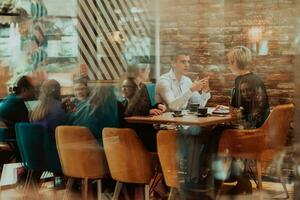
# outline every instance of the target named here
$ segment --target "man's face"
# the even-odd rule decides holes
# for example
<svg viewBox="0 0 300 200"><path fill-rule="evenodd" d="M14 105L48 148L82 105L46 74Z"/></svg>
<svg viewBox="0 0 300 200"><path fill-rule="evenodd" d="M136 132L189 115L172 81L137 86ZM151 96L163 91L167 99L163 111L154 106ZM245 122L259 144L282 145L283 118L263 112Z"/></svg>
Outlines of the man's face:
<svg viewBox="0 0 300 200"><path fill-rule="evenodd" d="M177 56L176 56L172 63L173 67L175 71L178 75L186 75L188 73L190 65L190 57L187 55L179 55Z"/></svg>
<svg viewBox="0 0 300 200"><path fill-rule="evenodd" d="M85 84L79 83L75 83L74 86L74 94L76 98L80 101L87 99L89 91L87 86Z"/></svg>
<svg viewBox="0 0 300 200"><path fill-rule="evenodd" d="M135 92L134 88L135 88L133 84L129 81L128 80L124 80L123 84L122 85L122 92L124 97L128 99L131 99L133 96Z"/></svg>

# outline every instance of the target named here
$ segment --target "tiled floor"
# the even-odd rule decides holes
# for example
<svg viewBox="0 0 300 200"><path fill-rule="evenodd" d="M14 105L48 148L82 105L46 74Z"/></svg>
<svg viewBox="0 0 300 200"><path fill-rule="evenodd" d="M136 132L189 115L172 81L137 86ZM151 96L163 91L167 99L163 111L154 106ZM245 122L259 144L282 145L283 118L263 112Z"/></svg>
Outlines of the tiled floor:
<svg viewBox="0 0 300 200"><path fill-rule="evenodd" d="M29 194L25 196L22 195L22 188L15 188L5 189L0 191L0 200L17 200L21 199L26 200L35 200L33 199L42 200L51 200L55 199L59 200L62 199L65 194L66 190L60 190L56 191L52 189L46 188L50 186L45 184L41 190L40 189L39 196L32 191L27 193ZM246 195L234 196L235 200L248 200L252 199L256 200L263 199L284 199L285 195L283 191L282 185L278 183L267 182L263 182L263 187L264 189L262 193L258 192L255 187L253 187L253 193L250 195ZM80 192L69 192L69 198L67 199L74 200L80 200L81 196ZM288 184L287 186L290 196L289 200L293 200L293 184ZM219 199L222 200L232 200L233 196L230 196L223 193ZM89 195L89 199L93 200L96 199L96 195ZM103 199L110 199L108 194L106 194ZM262 194L262 199L261 197ZM254 186L254 182L253 185Z"/></svg>

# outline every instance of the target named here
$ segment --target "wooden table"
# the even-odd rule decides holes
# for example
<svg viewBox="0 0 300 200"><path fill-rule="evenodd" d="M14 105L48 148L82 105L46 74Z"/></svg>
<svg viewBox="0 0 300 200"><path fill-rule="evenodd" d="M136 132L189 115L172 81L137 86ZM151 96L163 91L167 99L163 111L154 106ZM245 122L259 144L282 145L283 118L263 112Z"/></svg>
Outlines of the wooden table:
<svg viewBox="0 0 300 200"><path fill-rule="evenodd" d="M186 111L183 112L183 116L181 117L173 117L172 112L168 112L161 115L155 116L138 116L126 117L125 120L130 123L135 123L156 124L166 124L185 125L189 125L208 126L218 124L235 121L238 118L234 117L233 118L230 114L224 115L215 115L211 114L212 108L210 108L208 112L210 115L206 117L198 117L195 113L193 114L189 113Z"/></svg>

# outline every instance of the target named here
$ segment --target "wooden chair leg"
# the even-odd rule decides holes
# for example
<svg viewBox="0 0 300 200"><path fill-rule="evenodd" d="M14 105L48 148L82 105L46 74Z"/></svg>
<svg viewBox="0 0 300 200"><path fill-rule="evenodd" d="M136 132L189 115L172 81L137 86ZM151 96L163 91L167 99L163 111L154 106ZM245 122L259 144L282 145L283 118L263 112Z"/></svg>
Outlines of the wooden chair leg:
<svg viewBox="0 0 300 200"><path fill-rule="evenodd" d="M118 200L121 189L122 189L123 183L122 183L118 181L116 184L113 196L112 200Z"/></svg>
<svg viewBox="0 0 300 200"><path fill-rule="evenodd" d="M88 198L88 178L84 178L83 180L82 195L84 200L87 200Z"/></svg>
<svg viewBox="0 0 300 200"><path fill-rule="evenodd" d="M149 200L150 199L149 195L150 197L150 186L146 184L145 187L144 191L145 195L145 200Z"/></svg>
<svg viewBox="0 0 300 200"><path fill-rule="evenodd" d="M261 163L258 159L256 162L257 177L258 183L258 188L260 192L262 189L262 170Z"/></svg>
<svg viewBox="0 0 300 200"><path fill-rule="evenodd" d="M172 188L174 187L170 188L170 192L169 195L168 200L173 200L175 198L176 194L176 188Z"/></svg>
<svg viewBox="0 0 300 200"><path fill-rule="evenodd" d="M67 184L66 185L66 189L64 193L63 200L68 200L69 198L69 193L74 182L74 179L72 178L68 178Z"/></svg>
<svg viewBox="0 0 300 200"><path fill-rule="evenodd" d="M97 179L97 200L102 200L102 182L100 178L98 181Z"/></svg>
<svg viewBox="0 0 300 200"><path fill-rule="evenodd" d="M281 178L283 177L280 177L280 181L283 187L284 191L286 195L286 199L289 199L289 194L285 183L283 179Z"/></svg>

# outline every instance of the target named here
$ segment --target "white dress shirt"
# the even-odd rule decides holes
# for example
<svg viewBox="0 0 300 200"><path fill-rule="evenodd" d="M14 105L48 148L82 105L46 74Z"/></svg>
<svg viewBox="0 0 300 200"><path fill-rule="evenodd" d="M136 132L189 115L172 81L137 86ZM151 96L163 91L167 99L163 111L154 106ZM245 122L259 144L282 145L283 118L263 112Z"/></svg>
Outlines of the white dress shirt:
<svg viewBox="0 0 300 200"><path fill-rule="evenodd" d="M190 89L192 85L192 83L191 79L185 76L182 76L180 80L177 80L175 75L172 69L167 73L162 75L159 79L156 85L156 91L155 98L156 102L163 103L171 110L179 110L186 109L187 106L189 102L192 103L198 103L201 105L200 106L204 107L211 96L209 92L192 92Z"/></svg>

